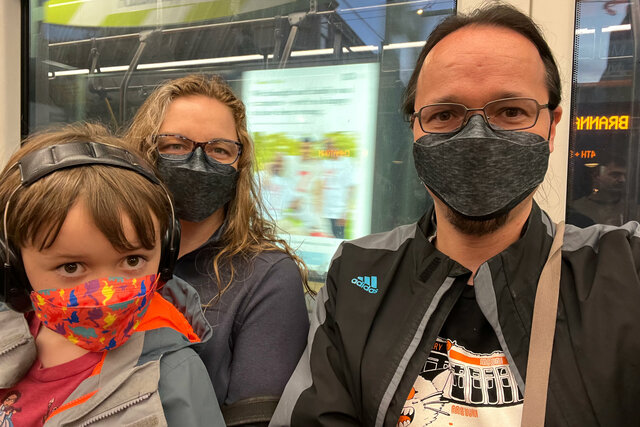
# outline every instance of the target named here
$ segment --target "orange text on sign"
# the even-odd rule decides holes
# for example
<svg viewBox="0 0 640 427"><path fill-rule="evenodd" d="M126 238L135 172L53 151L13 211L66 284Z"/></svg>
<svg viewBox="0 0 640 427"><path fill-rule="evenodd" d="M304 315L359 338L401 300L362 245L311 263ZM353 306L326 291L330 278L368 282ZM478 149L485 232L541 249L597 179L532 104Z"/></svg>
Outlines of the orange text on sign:
<svg viewBox="0 0 640 427"><path fill-rule="evenodd" d="M577 116L575 121L576 129L579 130L625 130L629 129L629 115L613 115L611 116Z"/></svg>

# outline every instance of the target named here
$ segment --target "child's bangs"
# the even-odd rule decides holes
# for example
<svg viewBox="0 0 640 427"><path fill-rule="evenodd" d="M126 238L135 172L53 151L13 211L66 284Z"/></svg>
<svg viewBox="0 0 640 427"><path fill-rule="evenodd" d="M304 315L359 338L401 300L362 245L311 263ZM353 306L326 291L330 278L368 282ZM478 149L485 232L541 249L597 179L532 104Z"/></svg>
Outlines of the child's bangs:
<svg viewBox="0 0 640 427"><path fill-rule="evenodd" d="M155 247L158 233L163 234L168 227L167 198L160 186L152 183L135 172L124 169L94 165L91 175L95 174L94 179L88 179L88 195L85 199L96 225L109 240L114 247L121 251L129 251L142 247L146 249L151 249ZM127 239L125 227L126 219L132 225L135 242ZM157 222L157 230L154 218Z"/></svg>
<svg viewBox="0 0 640 427"><path fill-rule="evenodd" d="M71 207L78 201L85 203L97 227L117 250L128 251L138 248L152 249L156 244L157 232L164 233L168 226L168 200L161 187L132 171L114 167L97 165L58 171L36 182L29 187L19 191L13 209L22 214L12 214L17 227L7 227L17 231L11 240L18 246L32 245L42 250L51 246L57 237ZM133 229L132 241L127 239L125 226L127 218ZM158 231L153 219L157 219ZM92 236L86 236L88 242Z"/></svg>
<svg viewBox="0 0 640 427"><path fill-rule="evenodd" d="M76 180L68 179L71 177L53 174L34 183L28 187L19 189L10 202L8 209L8 220L7 229L10 230L9 240L18 247L33 246L41 250L48 248L53 244L65 220L69 210L80 196L81 189ZM55 197L50 196L55 193Z"/></svg>

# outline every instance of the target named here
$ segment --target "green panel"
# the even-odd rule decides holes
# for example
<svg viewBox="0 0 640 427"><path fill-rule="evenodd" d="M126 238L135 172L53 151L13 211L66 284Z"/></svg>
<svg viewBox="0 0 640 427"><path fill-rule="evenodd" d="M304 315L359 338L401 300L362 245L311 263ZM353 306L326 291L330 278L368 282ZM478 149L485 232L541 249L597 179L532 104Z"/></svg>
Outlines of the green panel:
<svg viewBox="0 0 640 427"><path fill-rule="evenodd" d="M141 26L145 21L150 13L155 13L155 9L149 9L147 10L137 11L117 13L111 14L105 17L105 19L101 22L100 26L107 27L125 27L130 26L134 27Z"/></svg>
<svg viewBox="0 0 640 427"><path fill-rule="evenodd" d="M190 10L186 15L183 21L186 22L193 22L229 16L233 14L230 1L223 1L225 2L217 1L219 2L199 3L190 5Z"/></svg>
<svg viewBox="0 0 640 427"><path fill-rule="evenodd" d="M77 11L84 4L79 2L77 3L66 4L59 6L54 6L57 4L70 2L67 0L50 0L45 4L44 11L44 22L63 25L68 25Z"/></svg>
<svg viewBox="0 0 640 427"><path fill-rule="evenodd" d="M163 17L163 25L172 25L211 20L234 16L238 10L243 10L243 6L247 4L247 0L226 0L194 2L190 3L177 1L172 5L165 3L158 8L155 4L132 6L124 5L121 0L50 0L45 3L44 22L61 25L72 25L73 20L80 21L77 25L88 27L139 27L146 24L154 26L157 21L148 22L149 14L154 14L161 10ZM249 10L242 13L246 18L271 16L272 12L278 15L286 15L290 10L294 10L296 5L292 0L283 0L282 4L265 8L258 3L250 3ZM101 7L93 7L99 2ZM141 9L143 10L132 10L132 8Z"/></svg>

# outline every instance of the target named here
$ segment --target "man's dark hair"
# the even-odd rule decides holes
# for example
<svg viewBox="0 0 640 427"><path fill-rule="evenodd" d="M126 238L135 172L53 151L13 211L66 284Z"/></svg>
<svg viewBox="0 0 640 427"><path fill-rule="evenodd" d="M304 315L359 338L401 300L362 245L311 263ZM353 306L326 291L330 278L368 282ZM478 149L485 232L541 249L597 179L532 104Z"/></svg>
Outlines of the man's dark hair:
<svg viewBox="0 0 640 427"><path fill-rule="evenodd" d="M403 107L403 112L408 119L414 111L414 105L418 78L425 58L435 45L448 35L464 27L475 25L502 27L512 30L522 35L532 42L536 47L544 64L546 72L546 83L549 94L549 109L553 110L559 105L561 98L561 84L558 69L550 48L544 39L538 26L527 16L512 6L504 4L499 4L478 9L468 15L454 15L447 18L435 28L428 38L418 58L416 65L405 92Z"/></svg>

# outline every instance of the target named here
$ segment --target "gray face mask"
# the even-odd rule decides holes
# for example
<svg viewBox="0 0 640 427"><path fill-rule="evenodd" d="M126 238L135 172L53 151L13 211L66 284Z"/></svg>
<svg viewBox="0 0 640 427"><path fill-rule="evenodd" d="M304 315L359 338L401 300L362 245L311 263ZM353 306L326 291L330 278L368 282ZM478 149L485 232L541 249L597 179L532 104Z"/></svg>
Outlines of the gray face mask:
<svg viewBox="0 0 640 427"><path fill-rule="evenodd" d="M424 184L441 200L454 211L466 217L478 220L488 220L508 212L533 192L543 180L548 166L549 152L549 141L536 134L522 131L491 130L480 115L472 115L462 130L452 134L427 134L421 137L414 143L413 150L415 165L418 175Z"/></svg>
<svg viewBox="0 0 640 427"><path fill-rule="evenodd" d="M210 158L203 151L199 146L194 152L188 155L163 155L167 158L159 157L157 163L159 174L162 180L172 193L175 203L176 216L180 219L193 222L200 222L210 216L217 210L222 207L234 197L238 171L230 165L223 165Z"/></svg>

